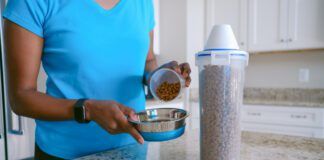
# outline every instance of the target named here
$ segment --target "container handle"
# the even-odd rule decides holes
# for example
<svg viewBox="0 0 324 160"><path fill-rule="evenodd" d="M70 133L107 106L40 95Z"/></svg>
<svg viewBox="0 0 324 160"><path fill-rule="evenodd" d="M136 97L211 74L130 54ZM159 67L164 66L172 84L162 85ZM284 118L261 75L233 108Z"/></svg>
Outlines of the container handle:
<svg viewBox="0 0 324 160"><path fill-rule="evenodd" d="M214 64L217 65L230 65L231 63L231 58L229 52L225 52L222 54L211 54L211 64L214 65Z"/></svg>

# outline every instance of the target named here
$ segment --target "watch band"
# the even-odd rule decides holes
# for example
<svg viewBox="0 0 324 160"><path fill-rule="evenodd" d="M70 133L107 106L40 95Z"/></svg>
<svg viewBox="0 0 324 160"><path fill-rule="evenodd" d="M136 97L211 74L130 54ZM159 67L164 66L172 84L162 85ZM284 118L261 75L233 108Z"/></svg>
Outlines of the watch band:
<svg viewBox="0 0 324 160"><path fill-rule="evenodd" d="M77 101L74 106L74 119L79 123L88 123L91 121L86 120L86 112L85 108L84 103L87 99L81 99L77 100Z"/></svg>

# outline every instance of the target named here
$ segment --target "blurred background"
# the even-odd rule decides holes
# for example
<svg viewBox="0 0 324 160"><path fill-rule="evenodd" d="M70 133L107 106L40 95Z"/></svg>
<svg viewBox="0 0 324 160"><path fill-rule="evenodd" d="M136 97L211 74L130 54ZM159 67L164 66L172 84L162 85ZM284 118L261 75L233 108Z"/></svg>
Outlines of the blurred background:
<svg viewBox="0 0 324 160"><path fill-rule="evenodd" d="M320 0L228 0L224 1L220 0L161 0L159 3L160 12L159 19L159 24L160 34L158 42L159 47L157 59L161 64L172 59L182 62L189 61L194 72L192 88L197 88L198 85L197 70L194 63L194 54L203 49L204 44L211 29L214 24L230 24L234 30L241 49L249 52L251 57L246 76L246 87L281 88L324 88L324 33L323 29L324 23L324 12L322 8L324 5L324 1Z"/></svg>
<svg viewBox="0 0 324 160"><path fill-rule="evenodd" d="M310 137L324 138L324 32L323 28L324 22L324 0L198 0L156 0L157 18L158 25L155 44L155 51L159 65L174 59L180 62L189 62L192 68L192 83L183 100L172 104L162 104L158 106L171 107L183 106L192 112L192 119L199 119L198 90L198 70L195 64L195 54L202 50L213 25L218 24L230 24L234 31L241 50L249 51L250 59L246 72L244 96L244 104L242 108L242 118L243 130ZM192 120L191 128L198 128L198 121ZM157 107L156 103L148 103L148 107Z"/></svg>

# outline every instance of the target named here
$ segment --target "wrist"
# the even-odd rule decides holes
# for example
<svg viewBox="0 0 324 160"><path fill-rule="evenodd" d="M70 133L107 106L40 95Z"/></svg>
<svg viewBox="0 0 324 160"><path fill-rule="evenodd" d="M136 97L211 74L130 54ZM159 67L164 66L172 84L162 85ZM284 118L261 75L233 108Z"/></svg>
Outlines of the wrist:
<svg viewBox="0 0 324 160"><path fill-rule="evenodd" d="M149 85L150 77L151 79L152 72L145 72L144 77L146 86L147 85Z"/></svg>

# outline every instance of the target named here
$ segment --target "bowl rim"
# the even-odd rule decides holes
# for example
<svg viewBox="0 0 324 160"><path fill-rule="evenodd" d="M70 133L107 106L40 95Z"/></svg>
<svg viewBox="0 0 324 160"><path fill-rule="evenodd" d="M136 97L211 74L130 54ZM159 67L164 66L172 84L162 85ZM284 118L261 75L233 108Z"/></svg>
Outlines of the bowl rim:
<svg viewBox="0 0 324 160"><path fill-rule="evenodd" d="M142 112L135 113L136 115L142 113L143 113L150 110L166 109L174 109L183 111L187 114L186 115L178 119L172 120L165 122L143 122L131 120L129 117L127 119L128 121L134 124L140 124L138 125L145 124L143 125L148 124L164 123L175 122L177 122L185 119L189 117L190 115L191 114L187 111L183 109L175 108L155 108L153 109L145 109L145 111L140 111Z"/></svg>

